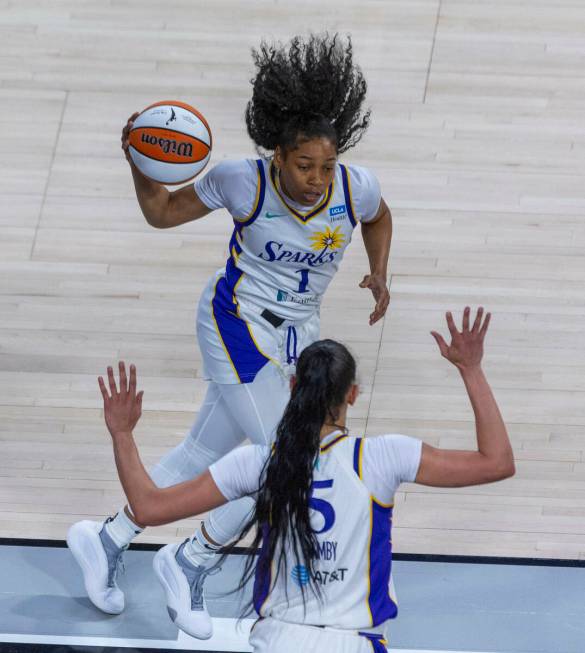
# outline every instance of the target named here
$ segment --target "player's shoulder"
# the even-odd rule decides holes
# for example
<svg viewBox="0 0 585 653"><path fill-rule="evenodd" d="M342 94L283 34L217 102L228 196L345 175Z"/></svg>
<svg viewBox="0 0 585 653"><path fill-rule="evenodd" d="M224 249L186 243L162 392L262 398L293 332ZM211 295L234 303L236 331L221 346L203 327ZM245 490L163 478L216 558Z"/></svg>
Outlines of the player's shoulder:
<svg viewBox="0 0 585 653"><path fill-rule="evenodd" d="M378 183L377 177L371 168L363 166L351 164L347 164L346 167L352 185L358 184L359 185L370 185Z"/></svg>
<svg viewBox="0 0 585 653"><path fill-rule="evenodd" d="M378 180L373 171L366 167L351 164L346 166L348 182L348 189L355 214L359 221L364 222L368 222L374 219L378 212L381 199L381 188ZM345 178L343 178L344 186L346 183Z"/></svg>
<svg viewBox="0 0 585 653"><path fill-rule="evenodd" d="M367 458L369 464L377 467L389 464L404 463L420 459L422 444L420 439L407 435L395 433L384 434L386 435L372 436L365 439L363 457Z"/></svg>
<svg viewBox="0 0 585 653"><path fill-rule="evenodd" d="M336 453L335 457L341 457L348 460L350 464L354 464L354 457L357 464L364 437L357 435L349 435L340 437L337 442L332 442L332 450Z"/></svg>
<svg viewBox="0 0 585 653"><path fill-rule="evenodd" d="M418 439L407 435L396 433L386 433L388 434L372 435L364 439L364 443L366 447L374 449L388 447L400 447L407 446Z"/></svg>
<svg viewBox="0 0 585 653"><path fill-rule="evenodd" d="M255 159L225 159L216 163L209 173L229 177L241 177L242 175L255 177L257 173L257 163Z"/></svg>

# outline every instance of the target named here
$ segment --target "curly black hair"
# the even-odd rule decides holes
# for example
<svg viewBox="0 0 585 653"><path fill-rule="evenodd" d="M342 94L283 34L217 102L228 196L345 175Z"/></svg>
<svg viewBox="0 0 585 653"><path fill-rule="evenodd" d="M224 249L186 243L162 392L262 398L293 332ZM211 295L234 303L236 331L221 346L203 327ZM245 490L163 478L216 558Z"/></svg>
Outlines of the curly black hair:
<svg viewBox="0 0 585 653"><path fill-rule="evenodd" d="M338 34L320 36L312 35L306 40L299 36L293 37L288 48L281 44L269 44L263 40L258 50L253 49L252 54L257 71L255 78L251 82L253 86L252 98L247 106L245 116L248 133L259 151L273 151L280 145L285 151L296 148L300 138L326 137L334 143L339 153L346 151L358 142L369 125L370 111L360 112L366 93L367 85L360 68L353 64L353 50L350 36L344 44Z"/></svg>

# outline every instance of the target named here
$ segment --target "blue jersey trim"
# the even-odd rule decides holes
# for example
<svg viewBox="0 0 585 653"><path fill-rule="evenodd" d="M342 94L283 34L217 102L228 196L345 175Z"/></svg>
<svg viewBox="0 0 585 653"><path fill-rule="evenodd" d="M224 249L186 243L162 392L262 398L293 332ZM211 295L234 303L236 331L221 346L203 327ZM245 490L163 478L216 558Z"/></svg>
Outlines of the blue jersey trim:
<svg viewBox="0 0 585 653"><path fill-rule="evenodd" d="M349 173L345 165L340 164L340 166L342 177L342 181L344 193L348 216L351 224L355 228L357 223L354 212L353 208L353 204L351 194L351 184L349 178Z"/></svg>
<svg viewBox="0 0 585 653"><path fill-rule="evenodd" d="M229 244L229 251L234 264L237 264L239 256L242 251L242 247L239 240L241 237L241 229L237 225L232 234Z"/></svg>
<svg viewBox="0 0 585 653"><path fill-rule="evenodd" d="M360 479L362 478L362 463L361 465L362 457L362 453L363 439L358 437L355 442L354 449L353 462L354 470Z"/></svg>
<svg viewBox="0 0 585 653"><path fill-rule="evenodd" d="M277 170L273 163L271 163L270 170L270 179L274 190L285 207L290 211L292 215L299 219L302 223L306 223L324 210L328 206L333 195L335 181L333 180L327 189L321 202L311 210L305 213L303 213L297 210L289 204L283 194L279 190L277 182Z"/></svg>
<svg viewBox="0 0 585 653"><path fill-rule="evenodd" d="M253 593L253 601L254 607L258 615L262 616L261 611L270 593L271 577L271 561L268 556L269 538L269 527L266 523L262 525L262 543L261 548L256 566Z"/></svg>
<svg viewBox="0 0 585 653"><path fill-rule="evenodd" d="M254 205L250 214L245 219L241 220L234 219L237 229L241 229L242 227L251 225L256 220L260 213L264 202L266 186L266 176L263 163L261 159L256 160L258 179L257 191Z"/></svg>
<svg viewBox="0 0 585 653"><path fill-rule="evenodd" d="M371 499L371 534L369 552L369 581L368 604L372 620L372 626L376 626L397 616L397 606L389 595L389 585L391 572L392 558L391 531L392 507L384 506Z"/></svg>
<svg viewBox="0 0 585 653"><path fill-rule="evenodd" d="M339 442L344 439L348 437L347 434L341 434L333 440L325 445L321 446L320 448L320 452L322 453L327 451Z"/></svg>

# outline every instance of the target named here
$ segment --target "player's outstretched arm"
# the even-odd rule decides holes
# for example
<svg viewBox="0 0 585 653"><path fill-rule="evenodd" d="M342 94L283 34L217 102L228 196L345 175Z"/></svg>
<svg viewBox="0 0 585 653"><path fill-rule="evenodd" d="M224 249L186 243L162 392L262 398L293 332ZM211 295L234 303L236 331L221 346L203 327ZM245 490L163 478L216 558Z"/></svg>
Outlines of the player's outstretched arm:
<svg viewBox="0 0 585 653"><path fill-rule="evenodd" d="M449 345L438 332L431 332L436 341L443 356L459 369L474 411L475 416L478 451L445 450L423 444L421 462L415 482L425 485L447 487L458 487L492 482L512 476L515 472L513 452L504 422L493 394L481 367L484 341L491 317L489 313L483 318L483 308L479 307L473 324L470 329L470 307L464 309L462 331L457 330L451 313L446 314L447 324L452 339Z"/></svg>
<svg viewBox="0 0 585 653"><path fill-rule="evenodd" d="M117 385L113 370L110 366L107 371L108 387L102 377L97 378L104 403L104 415L107 427L112 437L115 458L118 474L136 522L143 527L164 524L205 512L225 503L226 499L220 492L208 470L195 479L167 488L157 488L148 475L142 463L133 436L133 431L141 416L143 391L137 392L136 368L131 364L129 378L127 377L125 363L119 362L119 389Z"/></svg>
<svg viewBox="0 0 585 653"><path fill-rule="evenodd" d="M212 211L198 197L191 183L175 191L171 192L162 184L149 179L142 174L131 160L128 151L129 144L128 137L138 113L134 113L128 120L122 132L121 140L124 153L131 169L137 198L142 211L148 223L152 226L158 228L168 228L201 218Z"/></svg>

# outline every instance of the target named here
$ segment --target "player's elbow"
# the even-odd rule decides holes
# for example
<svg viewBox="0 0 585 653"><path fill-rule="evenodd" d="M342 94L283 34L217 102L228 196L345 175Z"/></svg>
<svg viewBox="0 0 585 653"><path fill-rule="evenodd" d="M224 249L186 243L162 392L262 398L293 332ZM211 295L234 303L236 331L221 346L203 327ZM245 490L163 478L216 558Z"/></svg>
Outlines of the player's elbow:
<svg viewBox="0 0 585 653"><path fill-rule="evenodd" d="M515 463L513 459L511 459L507 464L504 469L503 472L503 478L509 478L515 475L516 471Z"/></svg>
<svg viewBox="0 0 585 653"><path fill-rule="evenodd" d="M145 211L144 216L148 224L153 227L157 229L165 229L171 226L167 218L166 213L156 212L158 213L146 213Z"/></svg>
<svg viewBox="0 0 585 653"><path fill-rule="evenodd" d="M492 471L492 481L498 481L507 479L515 475L516 471L514 459L512 455L511 455L504 458L497 460L494 465Z"/></svg>
<svg viewBox="0 0 585 653"><path fill-rule="evenodd" d="M163 514L157 505L156 496L145 496L144 498L136 501L130 506L136 522L141 528L163 525L168 522L164 520Z"/></svg>
<svg viewBox="0 0 585 653"><path fill-rule="evenodd" d="M161 525L165 523L157 513L150 508L137 506L139 507L132 507L132 511L134 515L136 523L142 528L157 526Z"/></svg>
<svg viewBox="0 0 585 653"><path fill-rule="evenodd" d="M133 521L141 528L145 528L151 525L149 522L150 515L148 509L140 502L135 502L129 503L129 506L133 516Z"/></svg>

